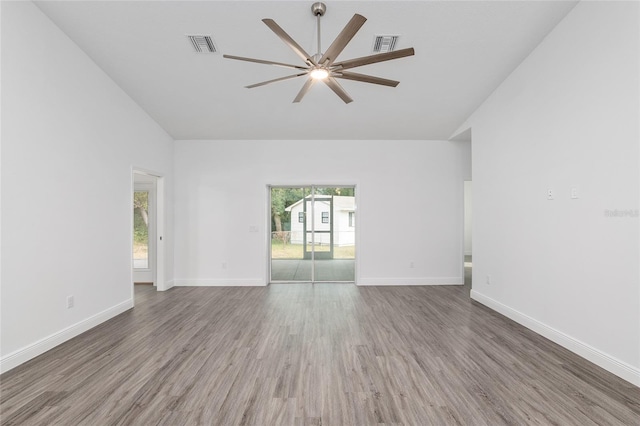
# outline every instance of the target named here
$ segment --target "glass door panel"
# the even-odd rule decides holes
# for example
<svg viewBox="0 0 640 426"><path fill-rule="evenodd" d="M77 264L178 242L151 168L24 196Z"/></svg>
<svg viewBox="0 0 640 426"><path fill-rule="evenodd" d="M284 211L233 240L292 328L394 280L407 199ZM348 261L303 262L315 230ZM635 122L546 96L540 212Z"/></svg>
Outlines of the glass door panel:
<svg viewBox="0 0 640 426"><path fill-rule="evenodd" d="M149 267L149 210L149 191L134 191L134 198L133 225L134 226L133 237L133 265L134 269L148 269Z"/></svg>
<svg viewBox="0 0 640 426"><path fill-rule="evenodd" d="M305 227L307 221L304 200L311 195L311 187L270 187L271 238L271 282L312 282L312 266L310 261L304 262L304 250L306 238Z"/></svg>
<svg viewBox="0 0 640 426"><path fill-rule="evenodd" d="M133 240L132 244L133 250L132 254L133 274L133 279L134 283L155 283L155 251L156 211L155 196L156 186L154 178L148 177L143 178L134 174L133 212Z"/></svg>
<svg viewBox="0 0 640 426"><path fill-rule="evenodd" d="M355 282L355 187L351 186L341 187L314 187L315 193L315 211L314 218L321 222L315 229L316 252L314 266L315 282Z"/></svg>

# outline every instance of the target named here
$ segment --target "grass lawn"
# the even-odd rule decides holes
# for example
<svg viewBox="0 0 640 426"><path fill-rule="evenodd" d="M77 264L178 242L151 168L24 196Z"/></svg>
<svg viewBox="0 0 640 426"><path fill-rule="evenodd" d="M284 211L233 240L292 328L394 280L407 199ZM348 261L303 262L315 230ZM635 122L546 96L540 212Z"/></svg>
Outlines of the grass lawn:
<svg viewBox="0 0 640 426"><path fill-rule="evenodd" d="M282 241L272 240L272 259L303 259L303 244L289 244L283 245ZM355 259L355 246L336 247L334 249L334 259ZM319 252L322 249L318 249Z"/></svg>

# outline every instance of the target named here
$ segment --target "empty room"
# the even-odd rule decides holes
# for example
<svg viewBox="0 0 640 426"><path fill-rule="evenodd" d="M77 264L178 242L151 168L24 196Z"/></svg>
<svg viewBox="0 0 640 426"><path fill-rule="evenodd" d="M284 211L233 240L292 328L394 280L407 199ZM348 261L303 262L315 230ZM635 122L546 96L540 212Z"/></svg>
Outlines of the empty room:
<svg viewBox="0 0 640 426"><path fill-rule="evenodd" d="M0 200L0 425L639 425L640 414L640 4L635 1L4 1L0 2L1 187Z"/></svg>

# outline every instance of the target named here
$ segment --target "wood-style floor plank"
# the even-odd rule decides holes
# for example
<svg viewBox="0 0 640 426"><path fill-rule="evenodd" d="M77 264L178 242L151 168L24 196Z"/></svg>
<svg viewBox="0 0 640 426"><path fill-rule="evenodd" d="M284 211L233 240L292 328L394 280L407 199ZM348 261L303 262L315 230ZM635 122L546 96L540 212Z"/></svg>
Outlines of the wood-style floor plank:
<svg viewBox="0 0 640 426"><path fill-rule="evenodd" d="M467 286L402 287L359 287L347 284L282 284L261 288L177 288L157 294L151 286L136 286L136 307L103 324L0 376L0 424L6 425L474 425L640 425L640 389L469 299Z"/></svg>

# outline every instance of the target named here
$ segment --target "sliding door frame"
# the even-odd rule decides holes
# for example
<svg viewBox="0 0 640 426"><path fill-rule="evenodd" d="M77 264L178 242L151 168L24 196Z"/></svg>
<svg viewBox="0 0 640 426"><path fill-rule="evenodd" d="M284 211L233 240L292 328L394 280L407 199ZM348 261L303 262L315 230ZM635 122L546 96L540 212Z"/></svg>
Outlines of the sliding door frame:
<svg viewBox="0 0 640 426"><path fill-rule="evenodd" d="M266 263L267 285L272 284L272 257L271 204L271 188L310 188L311 194L312 207L315 203L315 188L353 188L354 194L354 210L358 218L360 214L358 210L359 192L357 183L346 184L340 183L310 184L302 184L281 183L277 184L266 184L266 200L267 204L266 215ZM315 254L312 252L311 275L311 280L307 281L276 281L277 284L316 283L338 282L341 283L352 283L357 285L359 273L358 249L359 245L359 229L361 221L357 218L354 232L355 247L354 264L354 281L319 281L315 280ZM312 229L314 229L315 214L312 214ZM306 222L304 230L306 233ZM305 250L304 243L303 250Z"/></svg>

